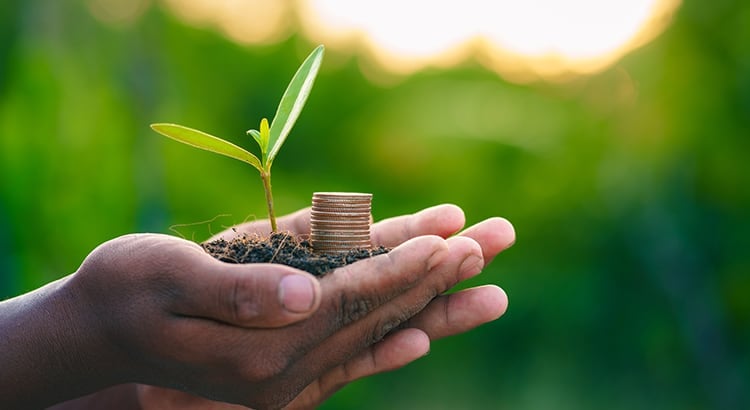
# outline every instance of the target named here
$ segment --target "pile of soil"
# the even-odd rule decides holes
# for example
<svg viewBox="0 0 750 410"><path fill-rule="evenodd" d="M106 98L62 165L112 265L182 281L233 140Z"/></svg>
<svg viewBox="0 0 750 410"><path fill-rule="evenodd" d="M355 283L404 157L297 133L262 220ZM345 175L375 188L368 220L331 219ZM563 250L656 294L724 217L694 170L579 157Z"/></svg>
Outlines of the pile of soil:
<svg viewBox="0 0 750 410"><path fill-rule="evenodd" d="M265 237L257 235L240 235L230 240L219 239L200 245L210 254L221 261L231 263L277 263L287 265L310 273L316 276L322 276L339 267L364 259L381 254L387 253L389 249L383 247L371 248L355 248L344 254L327 254L314 252L312 245L309 240L299 238L293 234L286 232L277 232Z"/></svg>

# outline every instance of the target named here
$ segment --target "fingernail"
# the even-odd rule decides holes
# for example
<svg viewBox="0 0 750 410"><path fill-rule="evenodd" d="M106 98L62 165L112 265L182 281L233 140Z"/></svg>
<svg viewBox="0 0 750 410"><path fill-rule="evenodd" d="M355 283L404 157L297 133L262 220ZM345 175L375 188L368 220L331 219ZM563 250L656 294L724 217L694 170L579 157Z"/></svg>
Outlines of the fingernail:
<svg viewBox="0 0 750 410"><path fill-rule="evenodd" d="M307 312L313 307L315 296L314 287L309 278L301 275L288 275L281 279L279 287L279 298L280 302L285 309L294 313L302 313Z"/></svg>

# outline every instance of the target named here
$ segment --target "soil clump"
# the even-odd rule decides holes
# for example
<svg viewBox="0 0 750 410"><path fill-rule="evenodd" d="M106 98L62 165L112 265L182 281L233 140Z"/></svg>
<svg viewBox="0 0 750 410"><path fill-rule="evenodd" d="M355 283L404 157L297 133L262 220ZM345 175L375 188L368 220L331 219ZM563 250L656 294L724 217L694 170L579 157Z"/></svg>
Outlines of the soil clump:
<svg viewBox="0 0 750 410"><path fill-rule="evenodd" d="M316 276L322 276L337 268L374 256L386 253L390 250L384 247L366 248L354 248L343 254L330 254L314 252L311 242L307 239L300 238L290 232L275 232L267 236L242 234L230 240L220 239L201 244L204 250L214 257L224 262L233 263L279 263L306 271Z"/></svg>

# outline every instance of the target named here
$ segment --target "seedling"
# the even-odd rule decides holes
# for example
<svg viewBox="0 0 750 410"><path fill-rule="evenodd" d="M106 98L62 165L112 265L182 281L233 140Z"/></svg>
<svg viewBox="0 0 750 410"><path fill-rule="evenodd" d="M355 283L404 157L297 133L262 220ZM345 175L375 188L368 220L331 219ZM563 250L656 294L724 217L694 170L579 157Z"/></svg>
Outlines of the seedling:
<svg viewBox="0 0 750 410"><path fill-rule="evenodd" d="M191 146L233 158L251 165L259 171L263 184L268 211L268 215L272 232L277 232L277 226L273 203L271 183L271 167L275 158L297 119L306 101L318 72L324 53L324 46L320 45L306 58L293 77L281 99L275 115L269 127L268 119L263 118L260 123L260 130L251 129L247 131L260 146L261 158L232 143L220 138L198 130L175 124L163 123L152 124L151 128L160 134Z"/></svg>

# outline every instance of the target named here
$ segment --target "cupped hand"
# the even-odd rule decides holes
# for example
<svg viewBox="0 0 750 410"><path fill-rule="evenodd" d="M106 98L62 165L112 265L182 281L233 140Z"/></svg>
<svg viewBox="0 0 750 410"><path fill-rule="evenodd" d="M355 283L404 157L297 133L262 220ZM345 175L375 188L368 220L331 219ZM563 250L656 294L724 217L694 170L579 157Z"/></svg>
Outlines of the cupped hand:
<svg viewBox="0 0 750 410"><path fill-rule="evenodd" d="M308 382L291 390L285 398L294 397L288 408L308 408L316 406L336 391L351 381L374 374L398 368L428 353L430 341L469 330L501 316L507 305L507 298L500 288L490 285L472 288L448 295L442 294L456 283L474 276L499 253L516 241L512 225L502 218L492 218L473 226L454 236L464 226L464 216L459 207L444 205L424 210L415 214L388 219L372 226L372 243L396 248L388 255L383 255L342 268L320 280L325 300L329 290L353 286L366 294L370 287L384 284L381 275L393 274L394 265L404 263L403 269L414 269L413 280L401 283L400 293L384 302L377 292L362 300L381 300L377 308L361 302L358 308L353 308L351 302L342 300L335 309L348 310L341 325L349 324L330 335L328 340L306 351L308 356L287 364L288 380L304 380L307 374ZM234 405L216 402L174 389L140 385L139 394L143 408L233 409ZM281 229L302 234L309 234L309 209L279 219ZM216 236L226 238L245 232L267 231L267 222L260 221L241 225ZM332 346L347 347L337 359L320 360ZM303 323L291 327L305 328ZM435 276L431 282L425 275Z"/></svg>

